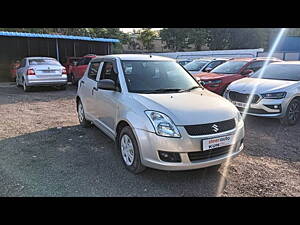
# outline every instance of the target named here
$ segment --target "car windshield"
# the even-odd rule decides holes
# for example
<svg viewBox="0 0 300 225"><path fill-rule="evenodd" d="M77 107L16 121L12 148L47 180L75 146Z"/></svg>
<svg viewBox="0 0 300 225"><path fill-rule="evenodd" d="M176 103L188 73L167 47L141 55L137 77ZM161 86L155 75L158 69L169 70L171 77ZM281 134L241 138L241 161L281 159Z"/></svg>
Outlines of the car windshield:
<svg viewBox="0 0 300 225"><path fill-rule="evenodd" d="M269 65L265 67L264 71L261 69L254 73L251 77L252 78L272 79L281 80L285 80L300 81L300 64L269 64ZM262 74L259 73L263 72L262 73Z"/></svg>
<svg viewBox="0 0 300 225"><path fill-rule="evenodd" d="M122 60L122 66L127 86L129 92L140 93L157 93L178 92L187 91L191 90L195 88L201 87L192 76L185 71L178 63L171 61L139 61L132 60L128 61Z"/></svg>
<svg viewBox="0 0 300 225"><path fill-rule="evenodd" d="M210 72L213 73L228 74L232 74L239 73L242 67L248 63L247 61L228 61L218 66Z"/></svg>
<svg viewBox="0 0 300 225"><path fill-rule="evenodd" d="M191 62L186 64L185 66L184 64L185 69L189 71L198 71L202 69L209 61L195 60Z"/></svg>
<svg viewBox="0 0 300 225"><path fill-rule="evenodd" d="M30 59L29 61L29 65L60 65L60 64L57 60L53 59Z"/></svg>

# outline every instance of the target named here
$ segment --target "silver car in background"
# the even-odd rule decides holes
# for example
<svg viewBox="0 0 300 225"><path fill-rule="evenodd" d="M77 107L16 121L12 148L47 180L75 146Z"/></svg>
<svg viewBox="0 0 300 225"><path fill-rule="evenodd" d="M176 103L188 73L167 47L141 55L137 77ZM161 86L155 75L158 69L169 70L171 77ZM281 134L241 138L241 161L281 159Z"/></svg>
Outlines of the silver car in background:
<svg viewBox="0 0 300 225"><path fill-rule="evenodd" d="M300 115L300 61L290 61L288 62L275 62L266 66L264 70L260 69L249 78L244 78L231 83L228 87L223 96L232 102L233 102L240 111L250 115L258 116L262 117L279 118L283 124L290 125L294 125L298 122ZM253 92L253 96L249 95Z"/></svg>
<svg viewBox="0 0 300 225"><path fill-rule="evenodd" d="M67 77L66 70L56 59L48 57L28 57L21 60L20 66L17 70L16 82L17 86L22 86L25 92L30 90L34 86L56 86L62 89L66 89L67 83Z"/></svg>
<svg viewBox="0 0 300 225"><path fill-rule="evenodd" d="M199 59L196 59L184 65L184 68L189 71L189 73L193 75L196 74L204 72L209 72L216 67L220 65L229 60L228 58L203 58Z"/></svg>
<svg viewBox="0 0 300 225"><path fill-rule="evenodd" d="M243 150L244 124L240 114L234 105L224 98L205 89L173 59L164 57L144 55L125 55L113 55L98 57L92 59L83 77L79 80L76 100L79 122L84 126L88 126L92 123L99 128L112 139L116 141L123 163L128 170L134 173L138 173L149 167L164 170L187 170L218 165L227 160L238 155Z"/></svg>

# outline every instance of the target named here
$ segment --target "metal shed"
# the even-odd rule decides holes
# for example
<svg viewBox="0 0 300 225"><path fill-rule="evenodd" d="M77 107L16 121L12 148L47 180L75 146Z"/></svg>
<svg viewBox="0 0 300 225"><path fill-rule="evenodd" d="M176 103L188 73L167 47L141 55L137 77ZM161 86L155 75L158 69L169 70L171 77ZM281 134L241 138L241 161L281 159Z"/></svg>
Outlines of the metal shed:
<svg viewBox="0 0 300 225"><path fill-rule="evenodd" d="M118 43L119 39L100 38L96 38L81 36L77 36L53 34L24 33L17 32L0 32L0 81L8 81L10 76L9 72L10 66L13 60L20 59L30 56L45 56L57 58L62 64L66 59L67 57L74 56L82 56L88 54L104 55L111 54L112 48L112 43Z"/></svg>

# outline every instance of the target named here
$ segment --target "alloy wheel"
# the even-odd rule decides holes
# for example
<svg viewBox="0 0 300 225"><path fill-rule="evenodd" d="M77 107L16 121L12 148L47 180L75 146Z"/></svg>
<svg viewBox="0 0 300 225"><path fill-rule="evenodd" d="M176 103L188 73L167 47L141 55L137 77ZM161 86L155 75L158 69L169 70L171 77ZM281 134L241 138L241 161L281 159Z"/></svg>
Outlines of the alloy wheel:
<svg viewBox="0 0 300 225"><path fill-rule="evenodd" d="M123 159L126 164L126 165L131 166L133 164L134 158L134 147L131 139L128 135L124 134L121 139L121 150Z"/></svg>
<svg viewBox="0 0 300 225"><path fill-rule="evenodd" d="M288 118L289 120L294 122L297 121L297 120L299 116L299 104L296 102L292 103L292 104L289 109L288 116Z"/></svg>
<svg viewBox="0 0 300 225"><path fill-rule="evenodd" d="M78 116L80 123L82 123L84 119L84 111L82 103L79 103L78 108Z"/></svg>

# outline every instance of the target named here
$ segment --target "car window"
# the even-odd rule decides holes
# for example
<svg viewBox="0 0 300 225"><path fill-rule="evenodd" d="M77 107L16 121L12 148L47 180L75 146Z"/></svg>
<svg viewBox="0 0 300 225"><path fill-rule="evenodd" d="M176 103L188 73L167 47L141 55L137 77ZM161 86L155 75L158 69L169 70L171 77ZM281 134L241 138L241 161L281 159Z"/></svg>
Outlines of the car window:
<svg viewBox="0 0 300 225"><path fill-rule="evenodd" d="M187 69L189 71L198 71L202 69L209 61L200 60L197 60L193 61L184 65L185 69Z"/></svg>
<svg viewBox="0 0 300 225"><path fill-rule="evenodd" d="M253 70L255 72L258 70L264 65L265 61L254 61L256 62L251 62L250 64L245 67L243 71L246 70Z"/></svg>
<svg viewBox="0 0 300 225"><path fill-rule="evenodd" d="M100 80L105 79L110 79L114 81L116 84L117 82L117 75L114 71L113 67L113 63L111 62L104 62L101 73L100 78Z"/></svg>
<svg viewBox="0 0 300 225"><path fill-rule="evenodd" d="M232 74L239 73L242 67L246 65L249 62L245 61L228 61L218 66L210 72L214 73L227 74Z"/></svg>
<svg viewBox="0 0 300 225"><path fill-rule="evenodd" d="M96 80L97 74L100 66L100 62L92 62L90 65L88 73L87 77L88 75L88 79L89 78L93 80Z"/></svg>
<svg viewBox="0 0 300 225"><path fill-rule="evenodd" d="M127 87L129 92L140 93L157 93L167 91L167 90L176 92L176 90L180 91L188 89L199 85L178 63L171 61L154 61L132 60L122 60L122 66L124 74Z"/></svg>
<svg viewBox="0 0 300 225"><path fill-rule="evenodd" d="M84 58L82 66L83 65L88 65L92 58L90 58L86 57L87 58Z"/></svg>
<svg viewBox="0 0 300 225"><path fill-rule="evenodd" d="M208 64L207 65L203 70L205 73L206 71L206 69L209 68L212 70L213 69L226 61L222 60L219 60L217 61L213 61Z"/></svg>
<svg viewBox="0 0 300 225"><path fill-rule="evenodd" d="M79 61L77 65L79 65L77 66L83 65L85 59L83 58L80 60Z"/></svg>
<svg viewBox="0 0 300 225"><path fill-rule="evenodd" d="M252 75L251 78L271 79L280 80L285 80L300 81L300 65L298 64L275 64L271 63L264 68L264 70L262 69L259 70Z"/></svg>
<svg viewBox="0 0 300 225"><path fill-rule="evenodd" d="M19 69L20 68L27 66L26 65L26 59L23 59L21 62Z"/></svg>
<svg viewBox="0 0 300 225"><path fill-rule="evenodd" d="M41 59L36 58L38 59L29 59L29 65L60 65L60 63L55 59L45 59L39 58Z"/></svg>

